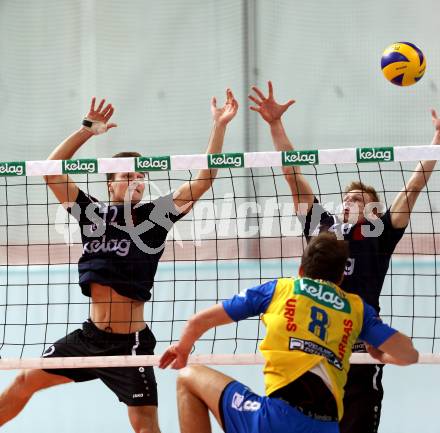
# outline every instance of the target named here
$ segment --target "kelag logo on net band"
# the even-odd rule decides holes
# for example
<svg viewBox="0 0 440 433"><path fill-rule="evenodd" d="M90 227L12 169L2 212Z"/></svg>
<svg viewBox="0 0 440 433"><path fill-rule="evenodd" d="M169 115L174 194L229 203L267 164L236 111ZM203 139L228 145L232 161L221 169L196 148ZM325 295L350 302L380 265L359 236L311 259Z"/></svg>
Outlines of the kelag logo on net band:
<svg viewBox="0 0 440 433"><path fill-rule="evenodd" d="M376 148L370 147L365 147L361 148L356 148L357 160L358 163L367 162L387 162L394 161L394 151L393 147L380 147Z"/></svg>
<svg viewBox="0 0 440 433"><path fill-rule="evenodd" d="M0 176L22 176L26 174L26 168L24 160L19 162L0 162Z"/></svg>
<svg viewBox="0 0 440 433"><path fill-rule="evenodd" d="M63 161L62 170L63 174L89 174L98 172L98 164L96 159L77 159L75 160L67 160Z"/></svg>
<svg viewBox="0 0 440 433"><path fill-rule="evenodd" d="M306 150L302 151L284 151L282 154L282 162L283 166L302 165L312 165L319 164L319 158L317 150Z"/></svg>
<svg viewBox="0 0 440 433"><path fill-rule="evenodd" d="M166 171L171 169L171 164L169 156L160 156L156 157L137 157L135 161L135 169L137 172L154 171Z"/></svg>
<svg viewBox="0 0 440 433"><path fill-rule="evenodd" d="M295 295L303 295L329 308L347 313L351 313L351 308L349 302L338 294L331 286L321 283L319 283L307 278L304 278L295 280L293 291Z"/></svg>
<svg viewBox="0 0 440 433"><path fill-rule="evenodd" d="M244 157L243 153L222 153L218 154L208 154L208 168L236 168L244 166Z"/></svg>

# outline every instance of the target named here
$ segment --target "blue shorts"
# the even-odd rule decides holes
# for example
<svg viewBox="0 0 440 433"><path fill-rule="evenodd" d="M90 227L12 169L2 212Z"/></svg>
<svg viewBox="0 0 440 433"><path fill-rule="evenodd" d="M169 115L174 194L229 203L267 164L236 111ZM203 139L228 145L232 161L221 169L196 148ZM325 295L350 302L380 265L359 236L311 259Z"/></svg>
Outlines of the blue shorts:
<svg viewBox="0 0 440 433"><path fill-rule="evenodd" d="M310 417L306 416L289 404L279 399L266 397L262 397L254 393L248 388L239 382L235 381L228 384L225 388L220 399L220 412L224 429L226 433L317 433L339 433L339 427L337 422L323 421L316 420Z"/></svg>

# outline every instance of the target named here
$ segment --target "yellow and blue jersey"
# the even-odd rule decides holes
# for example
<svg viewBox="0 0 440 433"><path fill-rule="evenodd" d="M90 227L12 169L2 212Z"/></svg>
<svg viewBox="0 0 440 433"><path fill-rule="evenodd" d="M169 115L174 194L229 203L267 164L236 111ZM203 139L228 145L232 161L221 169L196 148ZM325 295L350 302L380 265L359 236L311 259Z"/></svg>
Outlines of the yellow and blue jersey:
<svg viewBox="0 0 440 433"><path fill-rule="evenodd" d="M346 382L352 345L358 338L374 346L378 347L397 331L382 323L374 309L363 301L358 295L346 293L335 284L325 281L306 278L280 278L252 288L223 302L223 307L232 320L238 321L254 316L261 315L266 328L266 335L259 348L265 359L264 375L267 396L294 381L308 371L317 372L329 387L335 399L338 409L338 418L342 419L343 409L343 389Z"/></svg>

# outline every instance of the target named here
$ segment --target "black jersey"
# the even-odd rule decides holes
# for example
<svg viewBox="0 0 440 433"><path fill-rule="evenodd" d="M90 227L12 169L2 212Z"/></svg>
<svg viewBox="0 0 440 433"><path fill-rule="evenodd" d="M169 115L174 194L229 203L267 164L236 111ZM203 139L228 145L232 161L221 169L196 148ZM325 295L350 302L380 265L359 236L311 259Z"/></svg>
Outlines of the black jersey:
<svg viewBox="0 0 440 433"><path fill-rule="evenodd" d="M135 300L148 301L151 297L151 291L159 260L163 253L167 234L173 224L183 216L175 207L172 193L146 204L130 205L111 205L99 201L80 190L75 205L67 209L78 221L81 231L83 253L78 263L79 281L83 295L91 296L90 283L94 282L110 286L118 293Z"/></svg>
<svg viewBox="0 0 440 433"><path fill-rule="evenodd" d="M332 231L349 242L350 257L347 262L341 287L345 291L358 294L369 304L379 311L379 298L388 269L390 260L395 248L405 232L405 228L397 229L392 226L389 208L379 219L381 221L371 221L365 220L357 224L341 223L336 216L332 215L323 208L315 197L315 201L304 222L304 233L308 241L312 234L323 231Z"/></svg>

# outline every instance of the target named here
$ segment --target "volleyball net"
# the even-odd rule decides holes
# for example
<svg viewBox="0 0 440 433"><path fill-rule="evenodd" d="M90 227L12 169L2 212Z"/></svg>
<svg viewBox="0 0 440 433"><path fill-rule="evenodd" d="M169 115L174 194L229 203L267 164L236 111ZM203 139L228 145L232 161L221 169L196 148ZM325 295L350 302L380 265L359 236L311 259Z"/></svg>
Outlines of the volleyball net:
<svg viewBox="0 0 440 433"><path fill-rule="evenodd" d="M403 188L418 160L440 160L440 147L421 146L274 152L232 153L213 155L187 155L129 158L82 159L67 161L38 161L0 162L0 369L29 367L50 368L145 365L145 357L69 358L41 358L42 354L52 343L80 326L89 315L90 299L82 295L78 283L77 263L82 253L80 230L78 224L57 201L43 179L43 175L70 174L81 189L104 202L108 200L106 173L144 171L146 187L143 200L147 202L178 188L184 182L192 179L200 168L220 168L213 187L198 201L191 212L173 226L169 234L155 280L151 300L145 305L145 317L157 340L156 353L161 353L172 342L178 340L186 320L194 313L234 295L247 288L275 278L295 276L305 244L301 224L294 212L292 198L281 169L282 165L300 165L325 209L333 213L339 213L345 186L355 180L375 187L386 207L390 206L396 194ZM420 363L438 362L440 349L440 303L438 270L440 182L438 174L434 172L428 186L422 191L411 217L411 221L392 258L380 300L382 320L410 336L421 353ZM255 318L211 330L196 343L191 362L213 364L253 364L262 362L257 348L265 332L260 320ZM351 362L372 362L368 355L354 354ZM157 357L150 357L148 363L157 364Z"/></svg>

